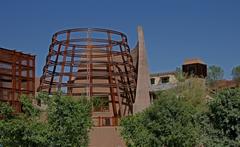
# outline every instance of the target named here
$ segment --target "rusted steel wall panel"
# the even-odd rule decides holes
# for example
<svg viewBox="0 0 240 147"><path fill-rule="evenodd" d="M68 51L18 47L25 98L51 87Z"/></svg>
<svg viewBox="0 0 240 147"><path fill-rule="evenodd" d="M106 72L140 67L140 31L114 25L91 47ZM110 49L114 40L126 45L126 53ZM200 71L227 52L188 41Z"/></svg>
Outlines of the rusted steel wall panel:
<svg viewBox="0 0 240 147"><path fill-rule="evenodd" d="M7 102L15 109L16 113L21 112L21 105L19 101L20 95L24 94L30 97L34 96L35 92L34 88L35 82L35 56L27 54L13 50L11 50L0 48L0 101L5 102Z"/></svg>

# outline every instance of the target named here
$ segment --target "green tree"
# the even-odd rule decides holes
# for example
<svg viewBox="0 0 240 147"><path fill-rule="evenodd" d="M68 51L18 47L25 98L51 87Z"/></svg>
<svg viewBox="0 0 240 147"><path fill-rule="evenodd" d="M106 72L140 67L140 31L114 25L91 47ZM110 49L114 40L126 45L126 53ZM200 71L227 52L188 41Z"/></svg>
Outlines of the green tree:
<svg viewBox="0 0 240 147"><path fill-rule="evenodd" d="M31 101L24 95L21 99L23 113L13 115L11 107L6 104L1 104L0 113L4 118L3 120L0 120L0 144L7 146L34 146L38 147L47 146L83 146L83 147L88 145L88 137L89 131L92 125L91 116L91 112L92 102L86 99L87 98L74 99L70 97L64 96L59 93L55 95L49 96L42 93L37 96L37 100L42 99L46 105L47 103L47 108L46 112L41 112L33 106ZM43 115L47 118L46 120L41 117Z"/></svg>
<svg viewBox="0 0 240 147"><path fill-rule="evenodd" d="M146 116L142 113L139 113L133 116L129 116L122 119L120 124L122 128L121 129L121 134L126 144L130 147L146 146L147 147L153 146L152 143L152 139L154 139L154 137L145 125L144 120Z"/></svg>
<svg viewBox="0 0 240 147"><path fill-rule="evenodd" d="M39 122L36 116L39 114L37 110L31 105L31 101L24 96L20 98L20 100L22 104L22 108L24 112L25 113L17 114L13 115L13 109L6 103L1 103L0 105L5 107L1 107L0 115L4 116L2 120L0 120L0 144L4 145L5 146L11 146L15 147L20 146L46 146L47 144L47 139L46 134L48 133L47 128L47 124L42 124L44 123Z"/></svg>
<svg viewBox="0 0 240 147"><path fill-rule="evenodd" d="M189 105L183 101L181 97L177 97L176 95L170 95L159 98L151 107L141 114L123 119L121 122L121 126L123 127L122 131L122 135L125 140L129 146L151 146L155 147L162 146L193 146L200 145L200 140L201 136L200 131L200 127L196 121L197 112L194 106Z"/></svg>
<svg viewBox="0 0 240 147"><path fill-rule="evenodd" d="M13 110L12 107L10 107L8 103L4 103L0 102L0 116L4 118L4 119L8 119L12 117Z"/></svg>
<svg viewBox="0 0 240 147"><path fill-rule="evenodd" d="M209 103L209 112L207 113L208 121L207 123L210 129L206 132L209 137L211 141L212 140L219 145L226 146L239 146L240 144L240 89L226 89L221 92L217 94L213 100Z"/></svg>
<svg viewBox="0 0 240 147"><path fill-rule="evenodd" d="M55 146L88 146L88 142L89 140L88 136L90 129L92 125L91 113L92 103L85 98L75 99L75 100L70 97L66 96L62 96L59 92L58 94L54 95L50 98L49 97L50 103L48 100L48 108L47 112L48 112L49 134L49 141L50 145Z"/></svg>
<svg viewBox="0 0 240 147"><path fill-rule="evenodd" d="M208 67L208 71L207 80L208 84L212 84L216 81L218 80L222 80L224 75L224 71L221 67L213 65Z"/></svg>
<svg viewBox="0 0 240 147"><path fill-rule="evenodd" d="M204 138L202 135L201 125L199 122L199 117L202 113L206 111L206 102L204 99L205 94L203 81L191 79L187 80L180 85L174 89L167 91L162 91L158 93L158 99L147 109L145 111L132 116L127 117L121 120L121 127L122 125L121 133L126 142L128 146L154 146L195 146L200 145L204 142Z"/></svg>
<svg viewBox="0 0 240 147"><path fill-rule="evenodd" d="M238 82L240 82L240 65L238 66L237 66L232 69L232 73L233 79L234 80Z"/></svg>

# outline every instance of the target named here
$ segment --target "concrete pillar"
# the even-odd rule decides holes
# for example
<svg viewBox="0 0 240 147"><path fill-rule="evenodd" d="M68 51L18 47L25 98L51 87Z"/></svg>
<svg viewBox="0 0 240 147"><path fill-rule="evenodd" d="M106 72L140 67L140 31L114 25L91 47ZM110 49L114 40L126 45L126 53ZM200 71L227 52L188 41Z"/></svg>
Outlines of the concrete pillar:
<svg viewBox="0 0 240 147"><path fill-rule="evenodd" d="M148 65L147 58L147 54L144 41L144 35L143 30L141 26L138 26L137 30L138 34L138 43L135 49L135 51L137 54L137 58L135 58L137 60L136 67L138 72L137 81L136 97L135 102L133 108L133 112L135 113L140 112L150 106L150 96L149 92L150 86L150 79ZM134 57L132 58L134 59Z"/></svg>

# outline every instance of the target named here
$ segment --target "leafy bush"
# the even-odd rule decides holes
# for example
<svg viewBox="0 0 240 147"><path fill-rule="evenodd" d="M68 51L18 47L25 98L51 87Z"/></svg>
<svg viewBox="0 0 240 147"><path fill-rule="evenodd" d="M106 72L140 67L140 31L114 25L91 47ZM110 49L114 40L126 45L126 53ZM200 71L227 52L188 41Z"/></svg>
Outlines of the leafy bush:
<svg viewBox="0 0 240 147"><path fill-rule="evenodd" d="M37 99L41 99L48 105L47 110L44 114L47 118L47 120L42 119L38 110L34 107L29 99L25 95L21 99L23 113L16 115L12 115L11 107L1 103L1 107L0 111L2 115L7 116L2 120L0 120L0 143L4 146L34 146L38 147L47 146L88 146L88 134L90 129L92 125L91 116L91 110L92 102L84 98L80 98L79 100L74 100L70 97L62 96L60 92L55 95L51 96L41 93Z"/></svg>
<svg viewBox="0 0 240 147"><path fill-rule="evenodd" d="M10 107L8 103L6 103L0 102L0 117L2 117L6 119L11 118L12 117L13 109L14 108Z"/></svg>
<svg viewBox="0 0 240 147"><path fill-rule="evenodd" d="M239 83L240 83L240 65L237 66L232 69L232 73L233 79L234 80Z"/></svg>
<svg viewBox="0 0 240 147"><path fill-rule="evenodd" d="M209 66L207 72L208 70L207 76L208 74L207 78L207 82L210 86L211 85L218 80L222 80L224 75L224 71L221 67L213 65L211 66Z"/></svg>
<svg viewBox="0 0 240 147"><path fill-rule="evenodd" d="M199 117L207 108L203 108L206 101L198 99L203 99L204 93L205 92L201 93L201 91L205 87L197 87L199 81L191 81L187 81L183 83L176 88L169 91L165 91L158 93L158 99L147 109L143 112L122 119L121 124L122 128L121 133L126 142L128 146L188 146L194 146L201 145L203 141L204 137L202 135L201 126L199 122ZM198 93L191 93L198 90L200 90Z"/></svg>
<svg viewBox="0 0 240 147"><path fill-rule="evenodd" d="M223 146L236 146L240 145L240 89L226 89L221 92L217 94L213 100L209 103L209 112L207 113L208 119L208 128L210 128L207 132L210 139L215 141L215 143L219 145L220 144ZM208 131L211 130L213 131Z"/></svg>
<svg viewBox="0 0 240 147"><path fill-rule="evenodd" d="M191 79L179 84L176 88L166 91L162 91L158 93L158 99L149 108L142 112L122 119L121 122L121 134L128 146L134 147L139 146L153 147L164 146L212 146L210 147L221 146L223 147L228 146L234 147L240 145L240 89L226 89L214 96L212 100L206 99L206 89L203 83L196 79Z"/></svg>
<svg viewBox="0 0 240 147"><path fill-rule="evenodd" d="M48 111L48 122L50 126L49 129L49 140L51 145L56 146L87 146L88 144L88 139L89 127L90 129L92 124L91 117L91 113L92 103L86 99L85 98L81 98L78 100L74 100L69 97L65 96L62 96L59 94L52 96L51 99L53 102L49 104Z"/></svg>

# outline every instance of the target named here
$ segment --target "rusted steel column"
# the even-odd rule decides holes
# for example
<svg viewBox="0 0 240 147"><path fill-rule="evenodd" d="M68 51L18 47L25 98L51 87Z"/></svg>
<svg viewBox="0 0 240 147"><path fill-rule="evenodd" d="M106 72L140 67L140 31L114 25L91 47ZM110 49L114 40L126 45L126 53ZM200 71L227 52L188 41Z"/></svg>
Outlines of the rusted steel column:
<svg viewBox="0 0 240 147"><path fill-rule="evenodd" d="M32 93L32 96L35 96L35 72L36 68L35 63L35 56L30 57L32 58L28 57L30 58L29 61L30 59L32 64L29 66L31 66L30 69L32 73L31 78L32 87L33 87L31 91L29 92Z"/></svg>
<svg viewBox="0 0 240 147"><path fill-rule="evenodd" d="M30 60L28 57L26 61L27 63L27 67L26 68L27 72L26 75L27 85L26 86L27 94L29 97L30 91L30 71L32 68L30 66ZM32 88L34 88L33 86ZM35 92L35 89L34 90Z"/></svg>

